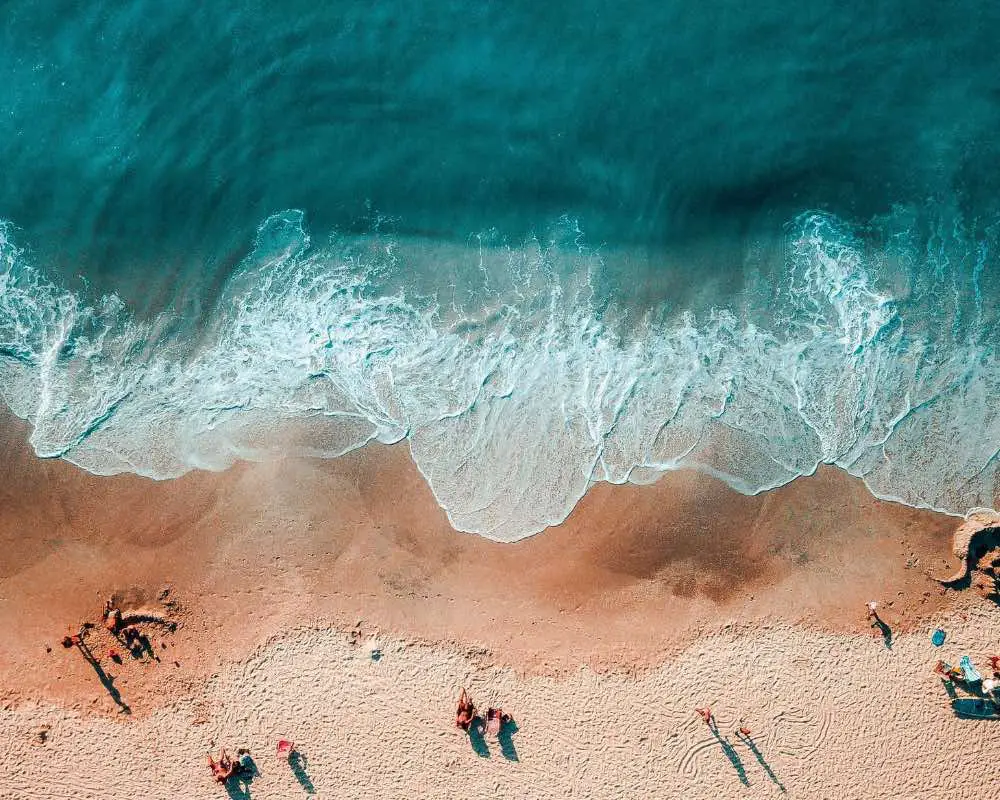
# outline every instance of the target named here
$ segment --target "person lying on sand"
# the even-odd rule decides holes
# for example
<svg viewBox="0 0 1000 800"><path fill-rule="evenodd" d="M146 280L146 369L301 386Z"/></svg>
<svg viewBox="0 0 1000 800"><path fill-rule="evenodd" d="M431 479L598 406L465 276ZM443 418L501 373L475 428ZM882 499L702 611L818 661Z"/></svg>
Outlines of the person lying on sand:
<svg viewBox="0 0 1000 800"><path fill-rule="evenodd" d="M491 707L487 709L486 718L486 732L491 735L498 736L501 730L502 725L506 724L510 719L509 715L505 714L501 708L495 708Z"/></svg>
<svg viewBox="0 0 1000 800"><path fill-rule="evenodd" d="M463 688L458 702L458 706L456 718L456 726L466 731L470 728L475 718L475 709L465 689Z"/></svg>
<svg viewBox="0 0 1000 800"><path fill-rule="evenodd" d="M224 748L221 751L219 760L215 761L210 753L208 756L208 763L212 772L213 778L219 783L223 784L231 778L235 773L238 765L230 759Z"/></svg>
<svg viewBox="0 0 1000 800"><path fill-rule="evenodd" d="M932 671L943 679L951 682L964 681L964 675L961 669L952 666L943 661L938 660Z"/></svg>
<svg viewBox="0 0 1000 800"><path fill-rule="evenodd" d="M994 676L1000 678L1000 656L992 655L988 659L992 671Z"/></svg>

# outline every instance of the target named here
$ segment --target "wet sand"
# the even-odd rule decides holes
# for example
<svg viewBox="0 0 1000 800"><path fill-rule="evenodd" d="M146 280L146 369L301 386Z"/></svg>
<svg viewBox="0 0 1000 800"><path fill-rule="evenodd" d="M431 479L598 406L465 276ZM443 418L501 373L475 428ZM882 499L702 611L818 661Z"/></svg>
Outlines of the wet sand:
<svg viewBox="0 0 1000 800"><path fill-rule="evenodd" d="M583 682L620 701L654 691L687 732L690 701L675 670L692 653L706 653L701 669L720 699L737 690L726 682L758 675L747 663L726 679L729 658L753 658L762 636L775 658L809 660L815 642L841 659L850 647L885 650L863 622L864 601L875 597L894 636L918 649L930 622L966 612L925 573L948 574L958 565L949 541L957 519L874 500L861 483L831 468L760 497L743 497L711 478L689 472L671 473L651 487L596 485L564 524L517 544L499 544L453 531L403 447L370 447L336 461L296 460L238 465L223 473L193 473L171 482L155 482L132 476L94 477L63 462L38 460L24 444L25 425L6 419L0 455L0 617L6 639L0 653L5 736L48 713L84 738L114 729L130 749L160 723L198 707L197 717L234 747L241 734L236 706L257 707L250 695L213 708L220 678L285 652L275 636L290 636L302 665L286 664L271 678L293 686L317 657L333 682L370 640L424 655L405 664L411 693L429 703L411 737L452 737L453 689L469 675L493 675L516 694ZM108 635L98 628L87 638L132 713L123 716L86 661L57 642L85 618L98 623L104 598L111 595L123 608L157 610L179 623L175 632L151 626L151 644L157 658L107 660ZM395 764L394 739L358 735L350 746ZM420 797L446 795L446 773L428 777L426 763L416 770ZM588 763L596 764L620 732L609 722L606 742L590 730ZM299 705L303 719L330 688L319 682ZM423 658L463 665L448 672L431 666L422 684ZM368 703L381 690L364 684L366 673L353 674ZM318 753L340 744L312 740L316 758L346 758ZM190 788L191 796L214 796L207 779ZM555 757L538 744L533 771ZM552 788L534 795L528 788L511 796L567 796ZM534 699L533 724L541 725L545 702ZM844 754L844 770L858 775L854 752ZM268 666L250 682L266 693ZM196 775L206 771L200 751L191 753ZM328 796L380 796L372 789ZM924 668L913 680L934 688ZM774 715L773 698L754 713ZM800 679L834 682L804 670ZM455 769L470 755L457 747ZM469 770L481 767L473 752Z"/></svg>

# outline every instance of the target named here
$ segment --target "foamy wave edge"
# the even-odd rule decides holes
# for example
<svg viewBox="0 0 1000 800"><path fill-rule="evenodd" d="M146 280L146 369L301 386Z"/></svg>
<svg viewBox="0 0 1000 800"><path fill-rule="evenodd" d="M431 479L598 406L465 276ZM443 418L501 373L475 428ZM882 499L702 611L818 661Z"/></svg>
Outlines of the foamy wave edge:
<svg viewBox="0 0 1000 800"><path fill-rule="evenodd" d="M157 322L139 323L115 294L92 301L53 284L16 246L12 224L0 224L0 393L15 414L32 422L31 444L40 457L60 457L96 474L134 473L164 480L194 469L223 469L238 459L261 459L288 454L335 457L371 442L408 442L413 459L455 528L505 542L521 539L565 519L593 482L649 483L667 470L693 468L715 476L746 495L773 489L828 463L861 478L877 497L953 514L994 506L1000 422L995 398L1000 376L991 342L994 332L979 285L987 255L978 244L973 265L929 264L910 242L899 240L873 256L847 224L827 213L805 213L788 225L782 278L746 303L767 313L718 306L700 315L649 310L639 319L626 317L596 298L592 278L602 270L601 256L570 236L513 248L470 249L468 270L483 276L473 304L454 295L419 297L390 280L406 273L392 241L365 248L312 245L300 211L286 211L263 222L251 253L231 278L203 330L189 341L160 341Z"/></svg>

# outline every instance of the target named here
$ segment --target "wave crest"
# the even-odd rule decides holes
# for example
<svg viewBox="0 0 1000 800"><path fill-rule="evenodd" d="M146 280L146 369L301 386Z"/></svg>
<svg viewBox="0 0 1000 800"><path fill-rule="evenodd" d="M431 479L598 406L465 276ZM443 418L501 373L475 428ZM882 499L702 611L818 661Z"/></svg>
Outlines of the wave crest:
<svg viewBox="0 0 1000 800"><path fill-rule="evenodd" d="M665 471L689 466L717 476L742 493L763 492L830 463L861 477L878 496L954 513L994 505L999 416L994 398L1000 381L983 294L985 244L949 234L920 237L904 210L879 223L876 249L828 213L805 213L788 226L783 267L735 303L698 313L654 308L639 316L597 297L603 263L569 223L549 242L532 241L520 248L472 246L456 256L455 274L477 274L479 282L421 294L409 284L437 255L414 267L391 237L313 246L299 211L286 211L264 221L250 255L232 275L207 322L185 337L159 335L178 326L138 322L114 294L91 302L48 281L15 244L11 225L0 225L0 392L13 411L33 423L31 442L39 456L62 457L98 475L129 471L159 479L287 453L334 457L375 440L387 443L408 439L412 456L456 528L511 542L563 520L593 481L649 482Z"/></svg>

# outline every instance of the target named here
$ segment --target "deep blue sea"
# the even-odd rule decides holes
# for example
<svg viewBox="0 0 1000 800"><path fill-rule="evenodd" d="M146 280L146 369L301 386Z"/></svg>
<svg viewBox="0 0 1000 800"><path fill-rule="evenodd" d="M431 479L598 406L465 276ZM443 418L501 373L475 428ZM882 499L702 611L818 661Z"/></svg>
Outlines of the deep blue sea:
<svg viewBox="0 0 1000 800"><path fill-rule="evenodd" d="M131 472L160 479L293 453L332 458L372 441L408 442L414 460L457 529L512 541L561 521L595 481L647 483L676 468L699 468L747 494L774 488L829 463L860 477L880 497L957 514L997 504L1000 423L997 302L1000 283L1000 5L978 2L804 3L578 2L201 2L5 0L0 18L0 398L31 423L33 449L98 474Z"/></svg>

